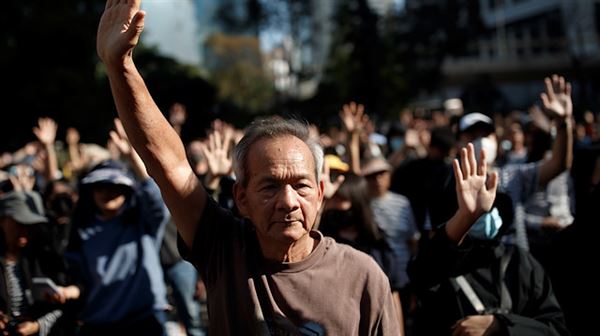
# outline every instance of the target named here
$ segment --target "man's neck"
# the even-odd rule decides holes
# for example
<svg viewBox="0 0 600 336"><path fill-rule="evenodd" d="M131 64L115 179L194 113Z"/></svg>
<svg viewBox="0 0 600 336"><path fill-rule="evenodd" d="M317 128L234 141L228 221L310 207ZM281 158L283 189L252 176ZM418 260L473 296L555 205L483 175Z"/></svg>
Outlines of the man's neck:
<svg viewBox="0 0 600 336"><path fill-rule="evenodd" d="M263 256L267 260L275 262L297 262L302 260L309 256L319 242L309 235L308 233L297 241L286 245L276 245L271 242L267 242L259 240Z"/></svg>

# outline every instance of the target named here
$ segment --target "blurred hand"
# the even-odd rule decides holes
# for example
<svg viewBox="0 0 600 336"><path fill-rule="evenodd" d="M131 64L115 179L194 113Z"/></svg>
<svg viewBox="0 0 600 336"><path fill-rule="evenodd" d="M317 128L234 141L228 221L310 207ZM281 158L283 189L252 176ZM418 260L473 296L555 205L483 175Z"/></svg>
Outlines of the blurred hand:
<svg viewBox="0 0 600 336"><path fill-rule="evenodd" d="M342 121L344 127L348 133L358 133L363 131L366 127L369 120L368 116L364 112L364 106L361 104L356 104L355 102L351 102L348 104L343 105L342 109L339 114Z"/></svg>
<svg viewBox="0 0 600 336"><path fill-rule="evenodd" d="M540 95L545 111L553 118L564 119L572 116L571 84L565 81L564 77L555 74L550 78L545 78L545 84L546 90Z"/></svg>
<svg viewBox="0 0 600 336"><path fill-rule="evenodd" d="M66 140L67 144L72 145L78 144L80 140L80 135L77 129L71 127L67 129L66 136Z"/></svg>
<svg viewBox="0 0 600 336"><path fill-rule="evenodd" d="M231 137L232 133L228 132L215 131L214 131L209 135L207 143L202 143L202 151L206 159L208 166L208 173L214 177L218 177L227 175L231 172L232 166L232 160L229 154L229 146L231 142Z"/></svg>
<svg viewBox="0 0 600 336"><path fill-rule="evenodd" d="M33 128L33 132L36 136L40 142L46 146L50 146L54 145L55 140L57 131L57 124L53 119L49 118L38 118L38 126Z"/></svg>
<svg viewBox="0 0 600 336"><path fill-rule="evenodd" d="M0 311L0 331L4 331L8 323L9 319L8 317L4 312Z"/></svg>
<svg viewBox="0 0 600 336"><path fill-rule="evenodd" d="M144 25L145 12L140 10L140 6L141 0L131 0L125 1L111 0L107 0L104 12L100 20L97 35L97 51L100 58L106 65L121 65L126 58L131 56L132 51L137 44Z"/></svg>
<svg viewBox="0 0 600 336"><path fill-rule="evenodd" d="M25 322L19 323L16 328L19 335L31 335L35 334L39 332L39 323L36 321L27 321Z"/></svg>
<svg viewBox="0 0 600 336"><path fill-rule="evenodd" d="M59 286L58 285L59 292L47 298L49 302L56 303L64 304L67 300L73 300L78 299L80 295L80 291L78 287L72 285L70 286L65 286L67 287Z"/></svg>
<svg viewBox="0 0 600 336"><path fill-rule="evenodd" d="M335 181L331 180L329 164L325 160L323 166L322 178L324 182L324 199L331 199L335 194L345 180L345 176L341 175L338 176Z"/></svg>
<svg viewBox="0 0 600 336"><path fill-rule="evenodd" d="M12 184L15 191L32 191L35 184L35 174L32 168L28 166L22 165L18 165L14 167L14 173L9 174L9 178Z"/></svg>
<svg viewBox="0 0 600 336"><path fill-rule="evenodd" d="M560 222L558 218L551 216L547 216L549 217L544 217L541 223L541 227L545 229L554 230L558 231L562 229L563 227Z"/></svg>
<svg viewBox="0 0 600 336"><path fill-rule="evenodd" d="M169 121L172 126L181 126L186 122L187 118L187 114L186 109L184 105L180 103L174 103L171 107L169 111Z"/></svg>
<svg viewBox="0 0 600 336"><path fill-rule="evenodd" d="M206 301L207 297L206 289L205 285L202 280L198 280L196 283L196 290L194 296L195 299L202 301Z"/></svg>
<svg viewBox="0 0 600 336"><path fill-rule="evenodd" d="M128 139L120 119L116 118L114 120L115 130L110 131L110 139L117 149L122 156L131 156L133 149Z"/></svg>
<svg viewBox="0 0 600 336"><path fill-rule="evenodd" d="M468 218L473 219L471 225L484 213L490 210L495 199L498 179L497 173L493 172L488 179L487 174L487 166L485 158L485 150L481 151L480 155L479 166L476 160L473 146L470 142L466 148L462 148L460 153L461 163L456 159L453 162L456 184L456 190L459 208L459 211L468 216Z"/></svg>
<svg viewBox="0 0 600 336"><path fill-rule="evenodd" d="M476 315L468 316L456 322L454 326L452 327L453 331L452 336L473 336L492 335L496 332L499 327L494 316L494 315L489 314L487 315Z"/></svg>

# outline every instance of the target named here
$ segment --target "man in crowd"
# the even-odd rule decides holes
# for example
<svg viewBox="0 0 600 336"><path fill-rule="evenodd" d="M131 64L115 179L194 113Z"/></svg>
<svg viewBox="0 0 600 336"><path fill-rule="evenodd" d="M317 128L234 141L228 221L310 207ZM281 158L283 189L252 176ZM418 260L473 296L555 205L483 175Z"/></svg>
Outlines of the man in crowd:
<svg viewBox="0 0 600 336"><path fill-rule="evenodd" d="M116 105L130 140L145 162L151 175L159 185L182 238L182 250L198 269L207 286L209 314L209 333L230 334L392 335L400 333L387 278L370 257L311 230L323 198L324 183L320 176L323 159L322 149L310 140L307 127L299 122L273 118L253 123L235 149L234 168L237 179L234 189L235 202L245 220L239 220L215 204L207 195L186 159L183 144L153 101L132 59L132 52L143 29L145 13L139 9L140 1L109 1L99 25L97 46L100 57L107 66L107 71ZM484 203L477 201L464 208L459 220L468 221L474 214L489 210ZM485 186L474 184L462 195L470 195L474 201ZM467 176L465 184L473 177Z"/></svg>

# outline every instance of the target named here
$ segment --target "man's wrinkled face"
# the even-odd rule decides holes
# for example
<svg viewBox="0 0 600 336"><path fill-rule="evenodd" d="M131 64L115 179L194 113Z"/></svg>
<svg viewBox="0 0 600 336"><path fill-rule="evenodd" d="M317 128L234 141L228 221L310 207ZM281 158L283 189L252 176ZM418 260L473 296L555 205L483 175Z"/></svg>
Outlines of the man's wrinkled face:
<svg viewBox="0 0 600 336"><path fill-rule="evenodd" d="M236 203L242 215L250 219L254 226L261 243L290 244L307 235L313 226L322 201L323 193L323 184L317 181L315 174L315 163L310 150L304 142L294 136L283 136L272 139L262 139L254 143L249 149L247 165L247 186L236 185L235 192Z"/></svg>

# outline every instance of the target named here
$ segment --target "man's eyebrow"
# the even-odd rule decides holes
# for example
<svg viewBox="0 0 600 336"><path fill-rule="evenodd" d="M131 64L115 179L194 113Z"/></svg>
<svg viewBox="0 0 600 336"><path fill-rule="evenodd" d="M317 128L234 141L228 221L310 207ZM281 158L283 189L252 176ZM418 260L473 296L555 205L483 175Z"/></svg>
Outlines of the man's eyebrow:
<svg viewBox="0 0 600 336"><path fill-rule="evenodd" d="M271 176L263 176L258 178L258 184L267 183L281 183L282 181L297 180L301 180L305 179L310 180L313 175L309 174L299 174L301 175L296 175L289 178L283 178L285 179L278 178Z"/></svg>

